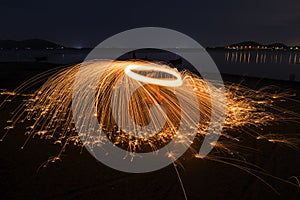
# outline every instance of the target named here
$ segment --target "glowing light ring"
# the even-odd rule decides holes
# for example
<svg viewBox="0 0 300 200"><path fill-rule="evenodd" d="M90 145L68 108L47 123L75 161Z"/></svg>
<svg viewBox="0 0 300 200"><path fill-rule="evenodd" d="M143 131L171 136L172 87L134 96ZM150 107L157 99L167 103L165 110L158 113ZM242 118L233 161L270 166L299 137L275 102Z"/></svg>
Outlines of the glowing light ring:
<svg viewBox="0 0 300 200"><path fill-rule="evenodd" d="M182 81L181 77L179 73L175 71L170 69L157 67L149 65L129 65L125 68L125 72L127 76L141 82L158 85L162 86L173 87L177 87L182 85ZM147 77L134 72L132 70L148 71L152 71L163 72L174 76L175 78L176 76L176 80L166 80L155 78Z"/></svg>
<svg viewBox="0 0 300 200"><path fill-rule="evenodd" d="M144 27L121 32L105 40L89 53L85 60L86 61L97 59L111 60L106 65L110 67L110 62L131 51L148 48L160 49L174 53L182 57L193 65L206 82L211 96L211 114L209 127L199 152L199 157L204 157L215 147L211 144L219 139L226 116L226 97L225 89L222 78L216 65L205 49L197 42L188 36L176 31L168 29L156 27ZM165 146L158 151L145 153L136 153L133 160L129 155L127 151L117 147L100 129L99 122L95 113L95 92L104 69L95 71L99 77L90 79L85 75L83 66L77 73L74 85L72 99L72 106L73 118L76 129L83 133L87 130L94 130L96 135L100 134L104 140L100 148L91 144L88 135L80 134L80 138L86 148L97 160L110 167L117 170L132 173L141 173L154 171L167 166L175 161L186 152L190 145L184 145L179 142L182 138L176 137ZM178 47L196 49L196 54L182 52L180 48L173 48ZM187 139L192 142L198 131L196 130L190 134L187 134ZM104 52L99 50L108 47L123 47L121 48L114 48L114 51L110 51ZM187 110L182 106L189 106L187 103L181 103L181 110ZM82 111L80 104L85 104L84 108L94 108ZM218 93L211 89L213 85L218 88ZM83 112L88 118L88 120L82 120ZM171 152L173 153L172 157L166 156ZM216 106L223 106L216 110ZM189 113L183 112L181 113L189 115ZM199 118L200 114L196 117Z"/></svg>

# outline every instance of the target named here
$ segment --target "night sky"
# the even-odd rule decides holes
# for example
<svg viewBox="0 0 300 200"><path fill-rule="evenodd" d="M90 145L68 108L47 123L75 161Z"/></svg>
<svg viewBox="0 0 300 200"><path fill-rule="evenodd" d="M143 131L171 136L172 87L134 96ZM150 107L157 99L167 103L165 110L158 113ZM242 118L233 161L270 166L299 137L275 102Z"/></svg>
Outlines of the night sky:
<svg viewBox="0 0 300 200"><path fill-rule="evenodd" d="M133 28L148 26L155 26L169 28L182 32L192 37L204 46L218 46L247 40L251 40L264 43L282 42L291 45L300 45L300 0L277 0L263 1L257 0L245 1L237 0L215 1L179 1L175 0L169 1L140 1L112 1L92 1L88 0L82 1L70 1L54 0L50 1L32 0L21 1L11 0L1 0L0 11L0 20L1 26L0 35L0 39L6 39L19 40L36 38L49 40L61 44L72 47L93 47L108 37L122 31Z"/></svg>

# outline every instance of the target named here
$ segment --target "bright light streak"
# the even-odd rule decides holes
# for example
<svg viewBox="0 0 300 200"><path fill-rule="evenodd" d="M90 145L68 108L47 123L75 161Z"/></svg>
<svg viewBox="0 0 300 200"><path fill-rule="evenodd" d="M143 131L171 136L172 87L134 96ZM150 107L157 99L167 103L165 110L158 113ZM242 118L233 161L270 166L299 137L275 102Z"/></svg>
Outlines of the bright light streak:
<svg viewBox="0 0 300 200"><path fill-rule="evenodd" d="M182 79L179 73L174 70L173 70L166 68L159 67L148 65L139 65L131 64L126 67L124 71L125 71L126 75L138 81L151 84L169 87L178 87L182 85ZM139 74L132 71L132 70L143 71L150 71L161 72L169 74L175 77L176 78L175 80L171 79L167 79L153 78L142 75Z"/></svg>

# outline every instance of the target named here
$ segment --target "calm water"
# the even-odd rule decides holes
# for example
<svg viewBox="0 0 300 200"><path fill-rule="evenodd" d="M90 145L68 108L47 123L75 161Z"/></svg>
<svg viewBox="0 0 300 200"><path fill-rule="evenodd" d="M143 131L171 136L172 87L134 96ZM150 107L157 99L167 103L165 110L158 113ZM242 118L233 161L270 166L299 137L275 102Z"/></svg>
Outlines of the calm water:
<svg viewBox="0 0 300 200"><path fill-rule="evenodd" d="M236 63L251 64L267 64L265 63L274 64L300 64L300 53L297 51L226 51L224 55L224 61L227 63L238 64Z"/></svg>
<svg viewBox="0 0 300 200"><path fill-rule="evenodd" d="M227 51L217 51L211 52L211 55L218 66L221 72L230 74L239 75L254 76L252 77L266 78L284 80L291 80L300 81L300 51L236 51Z"/></svg>
<svg viewBox="0 0 300 200"><path fill-rule="evenodd" d="M272 51L254 50L250 51L224 50L208 50L211 56L217 65L221 73L224 73L236 75L240 75L283 80L291 80L300 81L300 51ZM91 50L72 50L66 49L64 50L4 50L0 51L0 62L34 62L36 61L62 64L66 64L82 62ZM134 56L139 59L159 59L167 62L171 60L175 60L179 58L178 56L163 52L149 52L139 52ZM186 49L180 49L183 53L187 53L196 56L202 50ZM110 51L116 51L116 49L105 49L100 52L104 57L109 59ZM178 64L179 67L185 67L186 63L183 62ZM132 58L132 54L124 55L124 58Z"/></svg>

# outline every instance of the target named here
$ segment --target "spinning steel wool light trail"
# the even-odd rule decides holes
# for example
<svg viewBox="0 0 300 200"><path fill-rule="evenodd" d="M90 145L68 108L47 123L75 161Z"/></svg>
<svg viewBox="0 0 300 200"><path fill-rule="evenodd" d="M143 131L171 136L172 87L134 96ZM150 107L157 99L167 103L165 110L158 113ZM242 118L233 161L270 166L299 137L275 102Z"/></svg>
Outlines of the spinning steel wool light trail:
<svg viewBox="0 0 300 200"><path fill-rule="evenodd" d="M8 122L6 133L2 136L2 140L7 136L8 132L18 124L27 121L31 123L26 133L27 139L22 148L34 137L52 140L57 144L62 144L61 152L49 161L59 160L67 145L71 143L80 146L85 145L101 147L107 138L117 146L127 151L133 160L136 152L155 152L170 142L175 137L180 138L178 142L189 147L191 143L198 141L206 135L211 115L211 88L218 94L219 90L217 82L212 86L199 76L187 71L179 71L164 64L138 60L118 61L95 60L68 67L55 73L32 95L20 106L13 112L13 116ZM228 153L229 158L210 155L204 158L221 162L230 162L230 155L235 154L239 143L245 133L258 140L263 139L270 142L284 144L298 150L299 140L295 137L286 137L278 134L262 134L254 130L279 121L298 121L299 116L295 113L276 106L279 102L294 95L288 91L277 94L271 91L269 86L256 91L236 84L226 85L226 117L220 141L210 144L215 147L215 151ZM73 105L81 111L92 110L95 114L99 123L99 130L103 131L105 135L98 134L96 130L87 130L85 126L75 130L71 108L73 91L76 75L80 69L86 79L98 79L98 84L93 97L95 102L94 106L86 108L84 103ZM36 77L24 84L12 94L18 94L48 74ZM199 140L191 141L188 136L193 130L197 130L197 136ZM188 105L187 110L182 111L179 99ZM222 104L216 105L217 114L222 115ZM83 111L79 119L89 122ZM103 70L100 79L95 75L97 70ZM84 89L90 87L83 80L82 83ZM170 151L167 157L172 158L174 154ZM129 111L129 115L121 114L125 110ZM199 118L189 117L195 115L199 112ZM194 157L200 157L195 149ZM80 137L86 137L83 143ZM245 167L239 167L244 170L249 170ZM217 128L220 124L213 124ZM241 145L240 148L248 148ZM178 128L183 124L183 128Z"/></svg>

